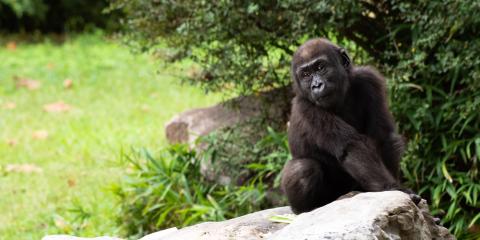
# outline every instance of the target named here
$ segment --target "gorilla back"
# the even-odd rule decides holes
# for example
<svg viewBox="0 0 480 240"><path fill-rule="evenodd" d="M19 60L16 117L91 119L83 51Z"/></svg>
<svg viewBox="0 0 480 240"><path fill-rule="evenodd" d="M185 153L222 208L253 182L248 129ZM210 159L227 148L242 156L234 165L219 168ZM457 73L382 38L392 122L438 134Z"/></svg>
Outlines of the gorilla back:
<svg viewBox="0 0 480 240"><path fill-rule="evenodd" d="M372 67L357 67L353 66L345 50L324 39L312 39L300 46L293 57L291 70L295 96L293 103L288 134L290 147L293 159L284 166L282 181L282 188L287 196L293 211L297 213L308 211L326 204L353 190L365 191L401 190L411 194L411 191L400 186L398 178L399 172L399 163L405 146L401 137L395 133L394 119L388 109L386 97L385 79Z"/></svg>

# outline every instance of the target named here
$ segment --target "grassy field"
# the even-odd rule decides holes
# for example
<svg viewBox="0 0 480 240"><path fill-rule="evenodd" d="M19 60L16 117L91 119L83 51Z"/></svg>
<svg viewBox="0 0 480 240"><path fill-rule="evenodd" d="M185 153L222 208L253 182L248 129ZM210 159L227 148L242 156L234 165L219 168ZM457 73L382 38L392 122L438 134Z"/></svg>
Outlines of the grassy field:
<svg viewBox="0 0 480 240"><path fill-rule="evenodd" d="M178 68L164 68L158 61L146 55L133 55L127 48L106 39L100 35L82 35L68 39L61 44L50 41L34 44L18 42L14 44L1 43L0 53L0 239L40 239L44 234L66 233L87 236L119 234L114 218L117 210L115 197L109 189L111 184L119 181L126 168L121 159L121 153L136 148L158 149L165 145L164 132L164 123L177 113L193 107L204 106L219 101L219 96L205 96L200 90L178 84L178 79L172 76L185 72Z"/></svg>

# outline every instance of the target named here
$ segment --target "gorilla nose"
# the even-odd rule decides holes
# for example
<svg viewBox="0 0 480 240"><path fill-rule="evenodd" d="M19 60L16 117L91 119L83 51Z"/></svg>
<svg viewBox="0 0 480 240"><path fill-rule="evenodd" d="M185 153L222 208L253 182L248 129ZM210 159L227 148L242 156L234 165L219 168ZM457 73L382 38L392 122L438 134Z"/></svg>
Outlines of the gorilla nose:
<svg viewBox="0 0 480 240"><path fill-rule="evenodd" d="M323 81L319 78L314 77L314 78L311 84L311 90L316 93L317 93L321 92L324 88L325 86L324 81Z"/></svg>
<svg viewBox="0 0 480 240"><path fill-rule="evenodd" d="M322 83L324 82L318 82L313 84L312 83L312 88L322 88L324 84Z"/></svg>

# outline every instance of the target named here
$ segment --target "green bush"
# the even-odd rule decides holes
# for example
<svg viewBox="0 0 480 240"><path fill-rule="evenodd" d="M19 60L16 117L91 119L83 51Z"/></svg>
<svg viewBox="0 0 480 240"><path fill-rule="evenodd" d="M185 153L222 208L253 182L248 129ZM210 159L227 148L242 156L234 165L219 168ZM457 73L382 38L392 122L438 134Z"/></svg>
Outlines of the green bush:
<svg viewBox="0 0 480 240"><path fill-rule="evenodd" d="M221 168L223 160L222 153L226 150L234 138L228 136L237 136L231 129L216 133L201 141L206 150L201 152L192 151L185 145L173 145L163 150L155 157L145 150L125 155L125 159L130 163L131 172L122 183L113 189L120 198L119 222L128 236L142 236L147 233L170 227L181 227L204 221L217 221L231 218L267 208L273 206L269 198L272 193L277 203L281 202L283 198L267 190L278 187L279 172L290 156L286 142L286 135L274 131L270 129L259 142L253 145L244 145L241 150L237 149L235 153L245 153L244 157L249 161L243 161L244 165L236 165L237 172L249 171L251 178L246 178L242 185L230 184L222 185L207 179L201 172L202 161L215 162L215 168ZM266 154L257 154L265 149L276 150ZM223 139L230 143L221 143L217 145L217 139ZM248 149L255 149L250 153Z"/></svg>
<svg viewBox="0 0 480 240"><path fill-rule="evenodd" d="M46 9L47 7L42 0L25 0L21 1L13 0L0 0L0 10L4 11L8 11L5 9L1 9L8 7L17 17L21 17L25 15L28 16L34 16L40 18L44 18L45 16Z"/></svg>
<svg viewBox="0 0 480 240"><path fill-rule="evenodd" d="M0 0L0 31L16 32L23 31L29 32L38 30L44 32L54 32L77 31L90 30L93 28L101 28L109 30L118 29L118 22L119 12L107 12L108 1L104 0L99 1L95 0Z"/></svg>
<svg viewBox="0 0 480 240"><path fill-rule="evenodd" d="M214 132L200 139L200 144L203 150L200 156L204 162L212 166L206 173L207 176L216 176L217 178L210 178L211 180L220 181L219 176L227 176L234 184L241 185L248 181L257 179L269 185L269 189L273 189L278 190L280 182L280 174L278 174L287 160L291 158L288 148L288 142L285 133L275 130L272 127L264 128L261 122L257 119Z"/></svg>
<svg viewBox="0 0 480 240"><path fill-rule="evenodd" d="M399 129L409 142L407 154L402 163L402 168L406 183L431 201L434 213L444 214L441 221L460 237L480 222L480 179L479 168L480 146L480 40L478 33L480 29L480 2L448 0L438 1L342 1L326 0L322 1L300 0L220 1L114 0L114 5L123 9L127 13L128 36L144 47L152 47L162 40L177 51L174 59L191 58L202 67L203 73L190 81L209 90L226 92L231 91L250 92L285 85L289 83L289 63L291 54L305 39L321 36L328 37L335 42L346 46L357 63L369 63L375 65L387 76L391 99L391 108L398 122Z"/></svg>

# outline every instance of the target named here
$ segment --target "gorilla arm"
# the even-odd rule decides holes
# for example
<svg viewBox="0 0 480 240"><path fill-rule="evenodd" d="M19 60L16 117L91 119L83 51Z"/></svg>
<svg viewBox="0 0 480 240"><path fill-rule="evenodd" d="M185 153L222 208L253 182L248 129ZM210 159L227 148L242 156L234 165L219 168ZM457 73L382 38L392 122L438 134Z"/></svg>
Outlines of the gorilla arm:
<svg viewBox="0 0 480 240"><path fill-rule="evenodd" d="M394 119L388 108L386 93L385 80L381 74L376 69L369 67L357 67L352 73L352 88L362 91L361 95L366 103L367 120L366 133L377 145L380 152L379 153L384 163L393 176L398 180L399 174L399 163L404 150L404 141L399 135L395 133L395 126Z"/></svg>
<svg viewBox="0 0 480 240"><path fill-rule="evenodd" d="M366 191L380 191L390 189L399 189L400 187L395 177L390 172L383 163L377 151L373 141L368 137L358 133L355 129L340 118L326 111L321 114L321 127L315 135L317 136L317 146L335 157L342 168L357 181L361 188Z"/></svg>

